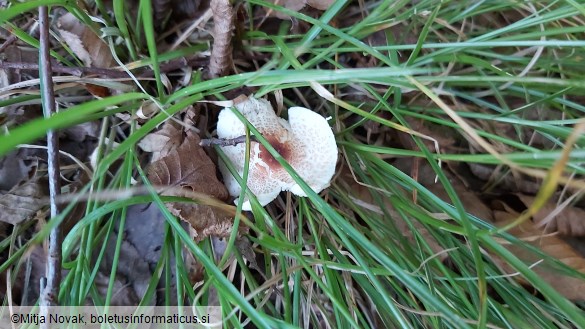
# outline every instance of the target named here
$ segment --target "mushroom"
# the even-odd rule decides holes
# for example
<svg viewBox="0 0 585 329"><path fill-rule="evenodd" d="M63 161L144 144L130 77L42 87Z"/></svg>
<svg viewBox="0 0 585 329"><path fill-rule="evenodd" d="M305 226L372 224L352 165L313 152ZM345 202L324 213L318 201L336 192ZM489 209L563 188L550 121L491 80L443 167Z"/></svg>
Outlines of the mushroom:
<svg viewBox="0 0 585 329"><path fill-rule="evenodd" d="M254 126L271 145L292 167L311 189L317 193L329 186L331 179L334 174L338 154L336 142L331 128L322 116L308 109L301 107L292 107L288 110L289 122L278 117L267 100L250 97L244 101L235 104L236 109ZM253 140L250 146L250 159L247 186L256 196L261 205L264 206L274 200L281 191L290 191L299 196L307 195L288 173L263 145ZM229 108L224 108L219 115L217 127L218 138L231 139L245 135L245 126ZM239 144L234 146L222 146L222 149L237 171L242 177L245 163L245 144ZM231 196L239 196L241 192L241 187L224 163L220 163L220 169L224 178L224 182ZM243 206L243 210L251 210L250 201L246 198Z"/></svg>

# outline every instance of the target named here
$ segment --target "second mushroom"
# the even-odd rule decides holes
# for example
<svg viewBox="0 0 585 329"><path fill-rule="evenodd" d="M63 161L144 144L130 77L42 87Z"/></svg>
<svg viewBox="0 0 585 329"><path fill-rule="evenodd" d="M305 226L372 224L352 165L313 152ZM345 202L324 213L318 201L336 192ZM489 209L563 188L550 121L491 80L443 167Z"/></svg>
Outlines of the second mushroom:
<svg viewBox="0 0 585 329"><path fill-rule="evenodd" d="M322 116L308 109L301 107L293 107L288 110L288 121L278 117L267 100L250 97L234 105L237 110L254 126L271 145L292 167L311 189L317 193L328 187L334 174L338 154L336 142L331 128ZM250 191L254 193L262 206L266 205L275 199L281 191L290 191L299 196L306 196L303 190L280 164L261 143L252 141L250 153L249 172L247 184ZM232 111L230 107L220 111L217 127L218 138L231 139L245 135L245 126ZM229 159L241 177L243 174L245 162L245 144L240 144L233 146L222 146L223 151ZM241 186L229 171L224 163L220 163L220 169L224 178L225 185L232 196L239 196L241 192ZM250 201L246 198L243 205L243 210L251 210Z"/></svg>

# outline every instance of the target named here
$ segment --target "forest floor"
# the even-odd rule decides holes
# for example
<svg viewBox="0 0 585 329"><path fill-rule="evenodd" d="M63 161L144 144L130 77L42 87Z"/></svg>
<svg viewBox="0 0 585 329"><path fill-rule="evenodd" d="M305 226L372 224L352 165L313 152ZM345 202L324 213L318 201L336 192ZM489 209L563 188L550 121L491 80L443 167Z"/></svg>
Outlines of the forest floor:
<svg viewBox="0 0 585 329"><path fill-rule="evenodd" d="M4 305L33 305L44 296L61 305L221 305L226 328L420 328L424 327L557 328L585 328L585 199L585 119L585 6L578 1L488 1L322 0L176 1L172 0L96 1L39 0L22 2L0 1L0 293ZM333 177L323 190L313 191L308 177L287 153L269 140L268 130L233 108L244 99L266 99L279 117L288 118L289 108L300 106L316 112L327 126L319 133L333 133L338 153ZM239 185L270 176L255 165L254 150L271 153L268 160L291 180L275 200L262 207L248 188L239 198L222 174L220 164L228 159L218 138L218 117L221 110L232 113L243 134L238 146L253 151L238 173ZM318 173L324 138L314 138L300 149ZM39 284L44 276L54 284L55 297L40 291ZM308 197L295 196L292 183Z"/></svg>

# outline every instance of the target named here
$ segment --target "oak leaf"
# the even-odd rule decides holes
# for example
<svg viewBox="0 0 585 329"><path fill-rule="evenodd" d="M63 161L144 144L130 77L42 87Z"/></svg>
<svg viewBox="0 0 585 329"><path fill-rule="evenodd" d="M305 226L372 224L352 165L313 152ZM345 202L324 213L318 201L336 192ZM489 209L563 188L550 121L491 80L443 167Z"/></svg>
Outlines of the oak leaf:
<svg viewBox="0 0 585 329"><path fill-rule="evenodd" d="M195 133L188 131L183 135L182 143L177 147L171 150L163 157L151 164L146 172L152 184L156 185L182 189L186 193L171 193L175 195L189 197L189 192L203 194L224 201L228 198L228 193L225 187L217 178L215 165L199 145L201 139ZM166 205L173 215L189 223L195 232L194 236L195 240L199 241L211 235L215 236L226 237L230 235L233 225L233 216L218 208L203 204L171 202ZM171 130L171 134L177 133Z"/></svg>
<svg viewBox="0 0 585 329"><path fill-rule="evenodd" d="M174 149L178 148L183 141L183 136L178 124L176 122L169 120L163 124L161 129L153 133L146 135L137 145L144 151L152 153L152 157L151 161L155 162L169 154Z"/></svg>

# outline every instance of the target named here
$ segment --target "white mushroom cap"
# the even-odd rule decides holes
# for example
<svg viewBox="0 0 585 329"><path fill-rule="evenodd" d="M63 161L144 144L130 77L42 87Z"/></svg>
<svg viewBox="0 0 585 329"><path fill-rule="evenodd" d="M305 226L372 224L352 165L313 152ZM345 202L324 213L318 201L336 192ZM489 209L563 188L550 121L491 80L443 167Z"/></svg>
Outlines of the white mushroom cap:
<svg viewBox="0 0 585 329"><path fill-rule="evenodd" d="M308 109L300 107L289 108L289 122L277 117L268 101L251 98L234 106L247 119L295 170L304 181L317 193L329 186L330 181L333 176L337 159L337 147L333 133L326 120L318 114ZM251 148L248 187L256 196L262 207L276 198L281 191L289 190L298 196L306 196L302 189L270 153L259 142L251 142ZM245 126L229 108L220 111L217 128L218 138L235 138L245 134ZM233 164L239 175L243 175L245 152L245 144L222 147L223 151ZM227 189L232 196L238 196L241 192L240 186L224 164L220 162L220 167ZM243 210L251 210L250 202L246 200L243 206Z"/></svg>
<svg viewBox="0 0 585 329"><path fill-rule="evenodd" d="M293 167L296 171L311 188L311 189L317 193L328 187L335 172L335 168L338 154L336 142L332 131L325 118L310 110L302 107L291 107L288 112L290 127L295 141L293 145L298 149L297 154L303 154L303 157L297 157ZM296 182L289 190L299 196L307 196Z"/></svg>

